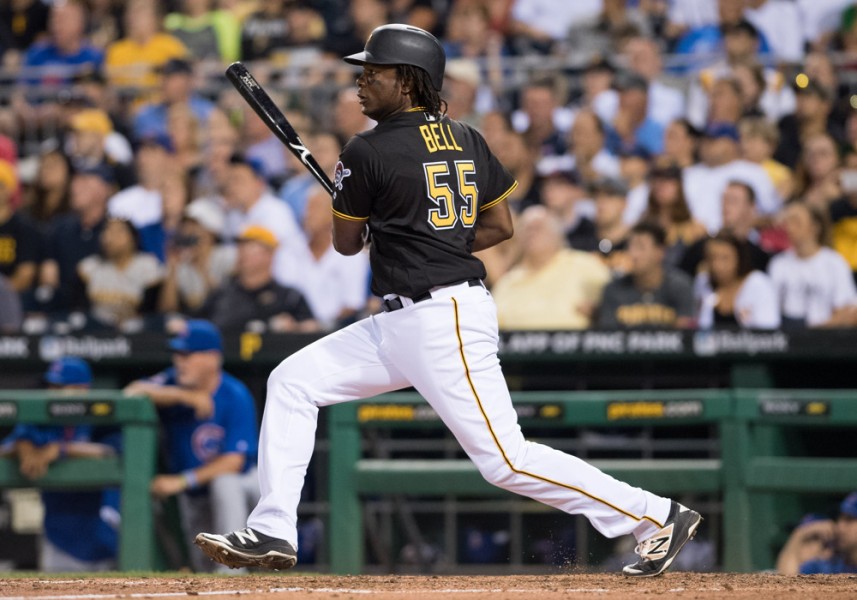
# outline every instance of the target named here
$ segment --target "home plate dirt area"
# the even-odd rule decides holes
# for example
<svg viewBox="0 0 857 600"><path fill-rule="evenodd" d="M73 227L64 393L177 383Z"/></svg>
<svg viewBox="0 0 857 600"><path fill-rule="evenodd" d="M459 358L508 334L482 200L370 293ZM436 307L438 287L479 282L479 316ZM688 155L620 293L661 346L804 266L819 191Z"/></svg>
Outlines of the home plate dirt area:
<svg viewBox="0 0 857 600"><path fill-rule="evenodd" d="M0 598L35 600L91 600L184 598L190 596L202 596L213 599L239 596L243 599L323 600L328 599L404 600L447 599L488 600L620 599L638 597L673 599L762 599L769 600L822 598L828 600L857 599L857 575L784 577L772 574L692 573L670 573L655 579L631 579L618 574L559 574L539 576L326 576L285 573L280 575L206 576L180 575L175 576L83 577L78 576L7 578L0 577Z"/></svg>

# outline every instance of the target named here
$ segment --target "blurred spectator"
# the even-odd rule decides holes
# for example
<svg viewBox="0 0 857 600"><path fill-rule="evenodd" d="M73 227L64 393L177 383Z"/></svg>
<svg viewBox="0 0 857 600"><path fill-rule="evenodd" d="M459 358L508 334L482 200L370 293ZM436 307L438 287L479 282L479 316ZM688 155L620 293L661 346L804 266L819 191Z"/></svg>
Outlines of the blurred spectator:
<svg viewBox="0 0 857 600"><path fill-rule="evenodd" d="M353 321L357 315L366 305L368 293L367 284L369 274L368 253L362 252L352 256L344 256L335 251L332 244L332 213L330 195L317 184L308 190L302 222L308 245L307 251L300 255L292 255L290 268L285 275L286 283L303 294L315 318L323 328L330 329Z"/></svg>
<svg viewBox="0 0 857 600"><path fill-rule="evenodd" d="M761 107L761 103L766 84L764 69L760 64L753 62L741 62L733 66L731 76L737 83L740 94L742 117L763 118L765 114Z"/></svg>
<svg viewBox="0 0 857 600"><path fill-rule="evenodd" d="M620 179L603 179L594 185L595 213L593 220L581 219L577 227L566 235L570 245L574 249L597 253L614 274L627 272L627 238L630 228L622 219L626 206L628 189Z"/></svg>
<svg viewBox="0 0 857 600"><path fill-rule="evenodd" d="M521 108L512 114L512 123L516 131L522 132L527 145L539 156L560 156L566 151L565 134L571 123L571 115L568 109L563 108L557 81L552 79L536 79L527 84L521 92Z"/></svg>
<svg viewBox="0 0 857 600"><path fill-rule="evenodd" d="M794 190L794 182L793 175L790 169L772 157L779 143L779 134L775 125L760 117L742 119L739 125L740 141L742 158L747 161L758 164L765 170L777 193L782 198L790 198Z"/></svg>
<svg viewBox="0 0 857 600"><path fill-rule="evenodd" d="M145 96L146 90L156 87L158 82L157 69L164 65L169 59L185 57L187 50L179 40L161 30L162 18L160 3L144 0L130 0L125 6L124 23L127 36L112 43L106 48L105 67L111 86L144 88L136 93Z"/></svg>
<svg viewBox="0 0 857 600"><path fill-rule="evenodd" d="M240 45L241 41L240 24L235 16L227 10L213 9L213 0L181 0L179 11L168 14L163 22L166 30L180 40L189 51L191 56L199 60L212 60L224 63L229 63L240 59Z"/></svg>
<svg viewBox="0 0 857 600"><path fill-rule="evenodd" d="M783 0L747 0L744 15L749 22L753 24L768 41L773 55L778 62L793 63L798 63L804 58L804 48L803 29L799 10L794 2Z"/></svg>
<svg viewBox="0 0 857 600"><path fill-rule="evenodd" d="M824 49L835 45L837 35L843 24L843 12L852 5L852 0L796 0L801 16L805 42L815 50Z"/></svg>
<svg viewBox="0 0 857 600"><path fill-rule="evenodd" d="M155 310L159 286L163 278L163 269L153 255L140 252L138 234L132 223L124 219L109 218L100 236L101 254L86 257L78 264L78 272L83 283L90 315L97 323L132 333L142 328L142 317Z"/></svg>
<svg viewBox="0 0 857 600"><path fill-rule="evenodd" d="M127 140L113 129L113 125L107 113L99 109L83 109L71 116L69 122L70 129L66 151L74 168L86 169L103 165L113 171L120 188L133 184L134 175L127 163L134 157Z"/></svg>
<svg viewBox="0 0 857 600"><path fill-rule="evenodd" d="M623 217L625 224L635 225L647 206L649 194L648 178L651 156L643 147L631 147L623 150L620 154L620 172L621 178L628 186L627 202Z"/></svg>
<svg viewBox="0 0 857 600"><path fill-rule="evenodd" d="M557 170L567 170L577 172L584 184L590 184L601 178L608 177L619 177L620 167L618 159L605 148L605 131L602 123L596 114L588 109L581 109L575 116L574 122L568 134L568 153L561 156L542 158L538 164L538 169L542 174Z"/></svg>
<svg viewBox="0 0 857 600"><path fill-rule="evenodd" d="M588 198L587 190L575 172L570 170L559 170L547 174L540 179L540 203L547 208L553 217L557 219L567 237L582 228L582 232L593 230L591 219L595 210L593 202ZM593 248L580 248L572 244L572 248L589 251Z"/></svg>
<svg viewBox="0 0 857 600"><path fill-rule="evenodd" d="M123 24L122 17L124 0L86 0L86 4L89 9L89 16L87 22L87 35L92 44L102 50L118 39L123 32Z"/></svg>
<svg viewBox="0 0 857 600"><path fill-rule="evenodd" d="M290 207L297 221L302 222L309 195L317 185L315 177L290 153L288 159L296 163L294 168L296 174L287 180L278 193L279 197ZM308 136L308 144L312 149L313 155L324 173L333 175L341 149L337 138L331 133L321 131Z"/></svg>
<svg viewBox="0 0 857 600"><path fill-rule="evenodd" d="M108 211L111 216L128 220L138 229L159 222L162 217L162 206L161 189L164 181L170 170L173 156L173 148L169 138L152 136L143 139L137 150L135 162L137 184L120 191L108 201Z"/></svg>
<svg viewBox="0 0 857 600"><path fill-rule="evenodd" d="M734 77L733 70L740 65L755 63L760 60L760 48L762 41L756 28L748 22L743 20L723 29L725 58L702 70L696 79L692 80L688 92L688 120L699 128L704 128L708 123L710 95L715 82L724 77ZM795 95L778 69L764 68L764 90L761 94L758 104L769 120L777 120L795 110ZM725 0L729 3L733 3L737 0Z"/></svg>
<svg viewBox="0 0 857 600"><path fill-rule="evenodd" d="M857 573L857 492L853 492L844 498L839 507L839 514L836 520L810 515L804 518L791 534L778 555L776 566L777 572L784 575L807 575Z"/></svg>
<svg viewBox="0 0 857 600"><path fill-rule="evenodd" d="M350 87L340 91L336 96L333 107L332 118L333 131L342 146L356 134L367 130L373 127L374 121L364 115L354 87Z"/></svg>
<svg viewBox="0 0 857 600"><path fill-rule="evenodd" d="M710 90L709 99L709 110L706 123L725 123L736 125L743 115L744 109L742 91L738 80L733 77L721 77L715 81Z"/></svg>
<svg viewBox="0 0 857 600"><path fill-rule="evenodd" d="M206 198L215 202L219 205L223 205L226 186L229 176L230 158L237 152L238 144L238 133L236 128L232 126L224 112L220 110L213 110L210 116L206 132L206 140L203 146L202 161L198 170L193 174L192 193L193 199Z"/></svg>
<svg viewBox="0 0 857 600"><path fill-rule="evenodd" d="M219 239L223 231L224 221L222 212L208 200L196 200L187 206L177 232L167 245L166 272L159 299L159 309L163 312L193 314L200 310L211 292L223 284L235 269L236 251L234 246L220 243Z"/></svg>
<svg viewBox="0 0 857 600"><path fill-rule="evenodd" d="M390 5L391 22L401 22L421 28L438 36L443 25L443 17L450 18L444 9L450 3L444 2L435 2L431 0L391 0Z"/></svg>
<svg viewBox="0 0 857 600"><path fill-rule="evenodd" d="M39 84L56 88L71 83L73 76L83 68L96 69L100 68L104 58L102 51L88 43L85 33L87 17L87 8L81 0L70 0L54 3L50 9L48 28L49 37L46 41L38 42L28 48L23 61L23 79L31 84Z"/></svg>
<svg viewBox="0 0 857 600"><path fill-rule="evenodd" d="M265 0L259 4L257 9L241 21L241 58L245 61L264 59L272 60L276 63L284 62L282 53L287 47L304 46L321 41L325 33L324 23L319 14L307 3L294 0Z"/></svg>
<svg viewBox="0 0 857 600"><path fill-rule="evenodd" d="M543 206L533 206L523 212L517 227L523 252L520 262L500 278L492 288L497 307L498 322L501 329L542 330L583 329L589 327L594 312L600 301L602 289L609 279L609 271L598 258L587 253L566 248L561 224Z"/></svg>
<svg viewBox="0 0 857 600"><path fill-rule="evenodd" d="M737 327L753 329L778 329L781 320L777 295L773 283L767 274L753 268L746 242L725 229L706 242L705 260L706 269L698 274L694 283L694 292L699 306L698 327L705 330L714 327Z"/></svg>
<svg viewBox="0 0 857 600"><path fill-rule="evenodd" d="M7 277L0 275L0 333L10 334L19 333L22 324L23 314L21 302L19 294L12 286Z"/></svg>
<svg viewBox="0 0 857 600"><path fill-rule="evenodd" d="M674 49L674 53L687 56L682 62L680 72L710 64L712 58L725 50L728 59L733 59L740 53L744 56L762 54L769 55L769 46L766 40L753 25L744 19L743 13L745 6L744 0L717 0L717 18L715 22L708 21L709 15L695 27L688 30L676 43ZM734 36L740 34L749 35L749 39L738 40Z"/></svg>
<svg viewBox="0 0 857 600"><path fill-rule="evenodd" d="M617 76L614 84L619 93L618 109L614 117L607 127L605 147L613 154L619 154L625 149L641 147L651 154L659 154L663 151L664 135L664 127L648 116L648 95L649 83L642 77L629 71Z"/></svg>
<svg viewBox="0 0 857 600"><path fill-rule="evenodd" d="M756 198L757 210L763 215L773 214L778 210L782 202L777 194L769 177L762 167L756 164L740 159L739 136L737 128L729 124L713 124L705 131L705 137L700 148L701 162L683 170L683 183L685 196L694 218L702 222L710 233L715 233L721 228L722 222L721 200L723 192L730 181L735 180L745 182L753 188Z"/></svg>
<svg viewBox="0 0 857 600"><path fill-rule="evenodd" d="M84 109L71 116L68 124L70 129L68 143L70 160L76 168L90 167L109 163L110 161L106 153L106 137L113 132L113 125L106 112L96 109Z"/></svg>
<svg viewBox="0 0 857 600"><path fill-rule="evenodd" d="M603 4L602 0L581 0L573 2L556 3L552 0L514 0L511 9L511 33L516 36L519 50L549 53L554 49L554 45L563 42L570 33L573 26L586 23L594 24L600 16Z"/></svg>
<svg viewBox="0 0 857 600"><path fill-rule="evenodd" d="M452 59L446 63L445 76L443 87L443 95L448 104L447 115L451 118L478 128L481 120L481 114L487 110L481 110L494 104L490 91L481 85L481 77L477 63L470 59ZM480 96L487 99L479 100Z"/></svg>
<svg viewBox="0 0 857 600"><path fill-rule="evenodd" d="M272 269L274 253L279 243L274 233L261 225L249 225L238 237L238 257L235 277L214 290L200 312L224 330L243 330L249 328L279 332L309 332L318 330L319 326L302 294L294 288L282 286L274 281Z"/></svg>
<svg viewBox="0 0 857 600"><path fill-rule="evenodd" d="M629 6L625 0L603 0L603 6L600 16L594 21L589 20L573 25L565 39L568 54L574 56L602 56L610 54L628 37L636 35L649 37L652 33L652 28L647 16L639 6L635 7Z"/></svg>
<svg viewBox="0 0 857 600"><path fill-rule="evenodd" d="M443 39L444 50L448 61L459 58L496 60L503 56L508 56L510 52L500 31L492 27L491 18L488 5L484 3L472 2L454 2L447 22L446 33ZM497 65L485 65L489 68L496 68ZM496 71L492 76L497 76Z"/></svg>
<svg viewBox="0 0 857 600"><path fill-rule="evenodd" d="M0 55L2 55L2 63L9 66L18 66L20 59L20 54L28 50L34 43L48 28L49 5L41 0L16 0L3 3L0 7Z"/></svg>
<svg viewBox="0 0 857 600"><path fill-rule="evenodd" d="M207 122L215 104L193 92L193 67L191 63L183 59L170 59L160 68L161 80L161 102L144 105L136 114L133 125L134 134L137 139L169 135L168 123L169 109L172 105L181 104L188 105L199 122Z"/></svg>
<svg viewBox="0 0 857 600"><path fill-rule="evenodd" d="M165 263L167 250L171 247L174 238L177 234L187 206L190 201L190 188L188 179L184 172L172 169L164 174L158 191L161 204L161 216L159 220L138 228L140 240L140 249L144 252L152 254L161 262Z"/></svg>
<svg viewBox="0 0 857 600"><path fill-rule="evenodd" d="M31 185L25 198L24 211L37 226L45 233L56 217L68 213L70 209L70 185L72 174L71 164L67 156L59 150L55 148L47 151L40 155L35 178Z"/></svg>
<svg viewBox="0 0 857 600"><path fill-rule="evenodd" d="M169 138L173 152L172 167L178 169L192 177L200 171L204 160L203 153L203 130L197 117L187 104L175 104L168 109L167 120L170 134ZM209 116L210 120L219 111L212 111Z"/></svg>
<svg viewBox="0 0 857 600"><path fill-rule="evenodd" d="M24 293L31 289L36 279L37 268L40 257L41 235L32 222L13 207L11 203L12 193L17 187L17 172L12 164L4 160L0 160L0 274L8 279L8 283L17 293Z"/></svg>
<svg viewBox="0 0 857 600"><path fill-rule="evenodd" d="M780 135L780 143L775 153L774 158L788 167L794 169L797 165L803 151L803 144L813 135L826 132L835 140L839 141L843 139L842 132L836 123L831 119L832 105L832 99L831 92L816 82L810 80L805 87L795 86L796 99L796 108L793 114L789 114L783 117L778 123Z"/></svg>
<svg viewBox="0 0 857 600"><path fill-rule="evenodd" d="M37 300L49 310L67 310L80 307L84 302L82 283L78 275L78 263L86 257L100 252L99 240L107 217L107 201L115 189L115 177L112 171L103 165L86 170L77 170L72 178L70 197L71 213L57 218L55 225L48 235L46 242L45 259L40 268Z"/></svg>
<svg viewBox="0 0 857 600"><path fill-rule="evenodd" d="M18 154L19 150L17 144L9 137L0 133L0 160L5 160L17 169L18 161ZM19 181L17 189L13 190L12 199L13 205L18 206L21 199L21 186Z"/></svg>
<svg viewBox="0 0 857 600"><path fill-rule="evenodd" d="M654 168L650 174L650 192L646 209L640 220L658 223L666 233L666 241L665 264L674 267L679 265L687 248L706 236L707 231L704 225L693 218L686 201L682 184L682 172L680 168L672 166Z"/></svg>
<svg viewBox="0 0 857 600"><path fill-rule="evenodd" d="M582 85L581 96L577 102L580 107L594 110L600 119L604 122L612 120L618 105L618 95L613 86L613 81L616 74L616 70L613 64L602 56L596 56L584 66L582 73Z"/></svg>
<svg viewBox="0 0 857 600"><path fill-rule="evenodd" d="M324 42L324 51L338 59L342 56L362 51L366 41L371 33L376 27L390 23L389 14L389 3L382 0L350 0L347 4L347 18L338 20L337 27L331 28Z"/></svg>
<svg viewBox="0 0 857 600"><path fill-rule="evenodd" d="M41 496L44 508L43 531L39 556L39 567L42 572L55 573L105 571L115 569L118 549L119 491L116 487L92 491L42 491ZM93 427L92 425L32 425L20 423L0 446L0 456L7 454L16 455L20 472L28 480L42 479L56 462L76 459L115 456L121 449L120 436L115 429ZM43 378L47 389L64 393L85 393L91 386L92 374L89 364L80 358L68 356L51 362Z"/></svg>
<svg viewBox="0 0 857 600"><path fill-rule="evenodd" d="M124 389L127 395L143 395L149 397L158 409L163 431L165 471L155 476L150 485L150 492L158 499L177 497L182 531L189 549L197 532L210 527L239 527L249 515L250 509L259 499L258 477L256 469L258 450L258 424L254 399L243 383L222 369L223 345L220 333L209 321L192 320L182 324L181 332L169 341L173 366L147 379L135 381ZM205 559L201 552L189 552L191 565L196 572L215 571L215 563Z"/></svg>
<svg viewBox="0 0 857 600"><path fill-rule="evenodd" d="M535 163L534 151L529 148L524 140L523 135L507 128L489 142L489 146L498 159L513 174L518 185L507 198L510 207L513 212L521 212L526 208L539 202L539 185ZM496 117L487 115L483 121L483 129L486 123Z"/></svg>
<svg viewBox="0 0 857 600"><path fill-rule="evenodd" d="M668 164L673 164L681 168L689 167L698 161L698 148L701 137L701 132L685 119L678 119L670 123L665 130L664 139L664 151L662 155L664 162Z"/></svg>
<svg viewBox="0 0 857 600"><path fill-rule="evenodd" d="M755 227L757 220L755 193L750 185L737 181L730 181L722 195L722 231L727 231L739 240L745 243L750 259L750 264L753 270L766 271L771 256L760 246L760 233ZM692 277L696 275L704 258L706 239L701 239L687 248L679 266L684 271Z"/></svg>
<svg viewBox="0 0 857 600"><path fill-rule="evenodd" d="M280 184L286 177L289 172L287 164L287 153L282 142L276 137L254 110L245 104L243 108L243 117L241 131L241 139L244 156L258 164L261 169L261 175L269 182L274 185Z"/></svg>
<svg viewBox="0 0 857 600"><path fill-rule="evenodd" d="M857 282L857 164L852 164L843 169L840 174L840 185L842 192L842 196L831 203L829 209L830 218L832 225L832 245L835 250L846 259Z"/></svg>
<svg viewBox="0 0 857 600"><path fill-rule="evenodd" d="M857 289L848 264L843 257L826 245L828 237L828 223L827 214L817 207L800 202L791 202L786 208L783 215L783 223L792 248L775 256L770 262L768 271L774 283L781 306L783 325L794 327L837 326L844 324L852 324L854 306L857 302Z"/></svg>
<svg viewBox="0 0 857 600"><path fill-rule="evenodd" d="M827 211L831 202L841 196L839 169L840 164L838 148L836 143L827 133L818 133L806 138L803 145L802 159L797 169L796 195L803 201Z"/></svg>
<svg viewBox="0 0 857 600"><path fill-rule="evenodd" d="M630 71L642 77L648 84L647 117L665 128L673 120L682 118L685 113L685 100L681 91L662 82L663 68L660 48L656 40L642 36L634 36L627 40L622 47L622 55ZM599 95L595 106L599 116L605 121L612 121L618 108L618 93L612 91Z"/></svg>
<svg viewBox="0 0 857 600"><path fill-rule="evenodd" d="M694 309L692 283L685 273L664 265L666 235L663 229L657 224L643 222L634 226L630 233L628 247L630 272L609 283L605 289L597 320L598 326L606 328L677 327L688 327L693 323Z"/></svg>
<svg viewBox="0 0 857 600"><path fill-rule="evenodd" d="M276 196L269 189L263 176L261 166L257 163L236 155L230 159L225 199L228 207L224 232L225 239L229 241L235 240L249 225L259 225L273 232L278 242L278 248L274 268L274 276L279 282L281 274L288 272L288 260L290 255L305 251L306 241L290 207Z"/></svg>

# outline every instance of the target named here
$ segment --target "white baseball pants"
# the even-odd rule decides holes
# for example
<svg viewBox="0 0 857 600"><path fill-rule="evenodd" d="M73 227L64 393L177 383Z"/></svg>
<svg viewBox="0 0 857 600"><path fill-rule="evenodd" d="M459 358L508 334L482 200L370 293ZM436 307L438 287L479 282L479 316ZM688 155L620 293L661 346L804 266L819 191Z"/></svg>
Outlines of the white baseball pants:
<svg viewBox="0 0 857 600"><path fill-rule="evenodd" d="M573 514L583 514L598 531L609 538L631 533L639 540L647 538L663 525L670 510L670 500L618 481L576 457L524 439L497 356L498 334L495 305L489 291L463 283L436 290L431 299L416 303L402 297L404 309L376 315L331 334L287 358L270 374L260 439L259 460L261 499L247 521L249 527L297 545L296 514L307 467L313 451L319 407L373 396L412 385L431 405L488 482Z"/></svg>

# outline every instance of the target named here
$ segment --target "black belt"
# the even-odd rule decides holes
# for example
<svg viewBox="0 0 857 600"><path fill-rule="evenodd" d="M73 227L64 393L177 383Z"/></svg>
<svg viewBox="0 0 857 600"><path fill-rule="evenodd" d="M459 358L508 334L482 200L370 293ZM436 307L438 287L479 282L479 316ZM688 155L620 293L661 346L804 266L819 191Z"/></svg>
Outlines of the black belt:
<svg viewBox="0 0 857 600"><path fill-rule="evenodd" d="M400 297L397 297L382 301L381 306L383 312L390 312L405 308ZM415 304L432 298L431 292L426 292L411 299ZM484 287L482 280L478 278L465 281L471 287ZM459 285L457 283L449 285Z"/></svg>

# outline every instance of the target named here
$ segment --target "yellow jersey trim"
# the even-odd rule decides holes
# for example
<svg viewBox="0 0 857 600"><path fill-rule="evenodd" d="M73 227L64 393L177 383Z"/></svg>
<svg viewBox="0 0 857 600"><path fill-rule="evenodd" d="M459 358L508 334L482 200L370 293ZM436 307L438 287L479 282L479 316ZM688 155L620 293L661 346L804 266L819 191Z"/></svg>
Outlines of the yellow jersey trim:
<svg viewBox="0 0 857 600"><path fill-rule="evenodd" d="M357 217L345 214L338 211L332 208L332 213L337 217L348 221L359 222L367 221L370 217Z"/></svg>
<svg viewBox="0 0 857 600"><path fill-rule="evenodd" d="M421 106L417 106L406 110L405 112L418 112L425 111L426 107Z"/></svg>
<svg viewBox="0 0 857 600"><path fill-rule="evenodd" d="M452 298L455 316L456 334L458 339L459 353L464 367L466 378L487 427L496 446L508 468L514 473L528 477L577 492L605 505L626 516L636 521L648 520L659 528L663 528L663 524L648 516L637 516L622 509L605 500L594 495L580 488L560 482L555 481L543 476L518 469L513 465L499 441L474 385L464 351L463 341L461 336L458 306L457 299Z"/></svg>
<svg viewBox="0 0 857 600"><path fill-rule="evenodd" d="M507 198L518 186L518 182L514 181L510 188L503 193L502 195L495 199L482 205L479 210L480 212L488 209L498 204Z"/></svg>

